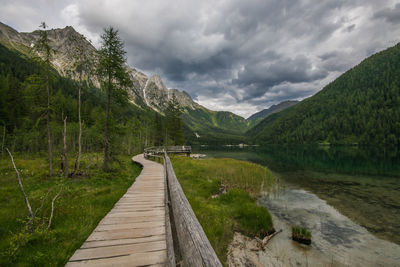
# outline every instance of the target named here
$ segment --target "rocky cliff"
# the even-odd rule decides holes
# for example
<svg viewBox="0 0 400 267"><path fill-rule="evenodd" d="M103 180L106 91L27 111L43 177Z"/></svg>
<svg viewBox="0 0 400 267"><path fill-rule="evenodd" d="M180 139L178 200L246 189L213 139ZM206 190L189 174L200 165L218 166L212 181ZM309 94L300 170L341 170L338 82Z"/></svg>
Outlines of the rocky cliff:
<svg viewBox="0 0 400 267"><path fill-rule="evenodd" d="M174 94L182 107L189 107L193 108L198 106L186 92L181 92L175 89L167 89L159 75L147 76L143 73L133 68L126 66L133 84L129 91L132 102L139 106L144 107L148 106L158 112L163 112L167 105L170 98ZM70 25L62 29L55 29L47 30L51 46L56 53L54 53L51 62L52 66L63 76L68 76L75 79L77 76L74 69L74 64L78 54L78 49L84 50L88 54L92 56L91 60L96 61L97 55L97 50L84 36L79 33ZM39 36L39 31L35 31L30 33L23 32L19 32L12 28L0 22L0 42L7 46L27 55L36 55L33 49L34 44ZM93 74L90 78L94 84L99 84Z"/></svg>
<svg viewBox="0 0 400 267"><path fill-rule="evenodd" d="M156 74L150 77L130 66L126 65L128 71L133 84L129 91L130 101L137 106L145 109L150 108L157 112L163 114L168 104L168 102L174 94L182 109L184 122L189 127L190 131L198 133L195 138L199 138L198 135L203 136L210 134L212 132L218 132L223 134L240 134L249 128L250 124L245 119L230 112L218 112L212 111L194 102L187 92L166 88L160 76ZM51 47L57 52L52 56L51 64L61 75L74 79L78 78L75 68L76 59L83 49L95 66L98 54L95 47L71 26L68 26L62 29L55 29L47 30ZM32 49L36 40L39 36L39 30L30 33L20 32L0 22L0 41L3 45L16 50L28 56L40 56ZM88 79L95 85L99 87L99 83L95 75L87 73L83 78Z"/></svg>

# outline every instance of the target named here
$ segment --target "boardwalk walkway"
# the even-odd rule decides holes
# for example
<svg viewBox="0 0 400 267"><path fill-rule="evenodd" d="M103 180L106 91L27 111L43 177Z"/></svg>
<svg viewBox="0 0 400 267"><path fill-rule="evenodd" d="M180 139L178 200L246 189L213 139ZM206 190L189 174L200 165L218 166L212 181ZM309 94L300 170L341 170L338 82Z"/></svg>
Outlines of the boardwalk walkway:
<svg viewBox="0 0 400 267"><path fill-rule="evenodd" d="M116 203L114 207L100 222L96 228L80 248L74 254L69 260L66 266L163 266L167 260L167 252L165 218L165 190L164 170L162 165L145 159L142 154L134 157L133 160L143 165L143 170L134 183L128 190L124 196Z"/></svg>

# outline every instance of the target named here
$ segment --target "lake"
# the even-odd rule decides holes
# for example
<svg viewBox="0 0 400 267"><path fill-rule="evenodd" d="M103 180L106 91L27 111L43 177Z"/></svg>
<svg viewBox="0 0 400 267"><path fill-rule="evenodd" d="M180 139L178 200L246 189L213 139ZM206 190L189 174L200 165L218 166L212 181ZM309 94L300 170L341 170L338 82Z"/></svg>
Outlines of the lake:
<svg viewBox="0 0 400 267"><path fill-rule="evenodd" d="M194 152L205 154L209 157L226 157L250 161L268 167L274 174L278 181L278 187L272 192L264 192L259 200L259 204L267 207L273 215L275 225L290 232L291 225L301 225L310 229L313 235L312 249L297 245L291 242L288 249L289 234L280 235L274 243L276 251L285 250L286 259L296 259L297 263L304 261L304 255L308 253L307 264L320 265L323 261L326 265L383 266L400 266L400 151L396 148L344 146L284 146L273 145L260 147L194 147ZM293 261L286 264L292 265Z"/></svg>

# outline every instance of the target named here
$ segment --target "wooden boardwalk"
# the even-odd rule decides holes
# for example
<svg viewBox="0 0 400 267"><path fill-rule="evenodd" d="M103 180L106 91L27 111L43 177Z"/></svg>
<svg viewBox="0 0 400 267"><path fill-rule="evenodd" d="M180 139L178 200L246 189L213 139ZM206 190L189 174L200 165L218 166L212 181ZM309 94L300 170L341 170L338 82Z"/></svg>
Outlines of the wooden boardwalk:
<svg viewBox="0 0 400 267"><path fill-rule="evenodd" d="M162 165L158 163L144 159L142 154L134 157L133 160L143 165L143 170L134 183L128 190L124 196L117 202L113 208L100 222L96 228L80 248L74 254L69 260L66 266L164 266L167 260L166 224L165 199L165 186L164 169Z"/></svg>

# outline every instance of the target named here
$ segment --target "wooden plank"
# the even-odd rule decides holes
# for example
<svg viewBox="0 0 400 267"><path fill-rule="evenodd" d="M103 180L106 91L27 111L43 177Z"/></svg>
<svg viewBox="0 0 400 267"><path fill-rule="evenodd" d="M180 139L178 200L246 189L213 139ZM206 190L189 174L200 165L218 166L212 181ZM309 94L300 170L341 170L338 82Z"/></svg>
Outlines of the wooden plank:
<svg viewBox="0 0 400 267"><path fill-rule="evenodd" d="M117 229L124 229L151 228L163 226L165 225L165 222L161 221L155 221L151 222L139 222L135 223L117 224L111 224L109 225L105 224L99 225L96 229L97 231L101 231Z"/></svg>
<svg viewBox="0 0 400 267"><path fill-rule="evenodd" d="M161 241L157 241L145 243L118 245L106 247L102 247L81 249L77 250L75 254L70 259L70 261L79 261L92 259L111 258L109 257L123 256L131 254L133 250L136 253L141 253L151 251L155 251L166 250L166 244L163 240Z"/></svg>
<svg viewBox="0 0 400 267"><path fill-rule="evenodd" d="M162 235L155 235L153 236L146 237L140 238L128 238L111 240L91 241L87 241L82 245L81 249L83 248L104 247L108 247L116 245L130 244L145 243L156 241L164 240L166 236Z"/></svg>
<svg viewBox="0 0 400 267"><path fill-rule="evenodd" d="M81 247L72 256L66 266L165 266L167 260L167 256L165 204L165 182L164 169L162 165L144 159L143 155L139 155L132 158L143 166L142 172L136 179L135 183L129 188L124 196L117 202L113 208L100 222Z"/></svg>
<svg viewBox="0 0 400 267"><path fill-rule="evenodd" d="M125 256L108 258L91 260L83 261L72 261L67 263L66 267L85 266L101 267L112 266L145 266L164 263L166 256L166 250L161 250L163 251L159 251L140 253L136 253Z"/></svg>

